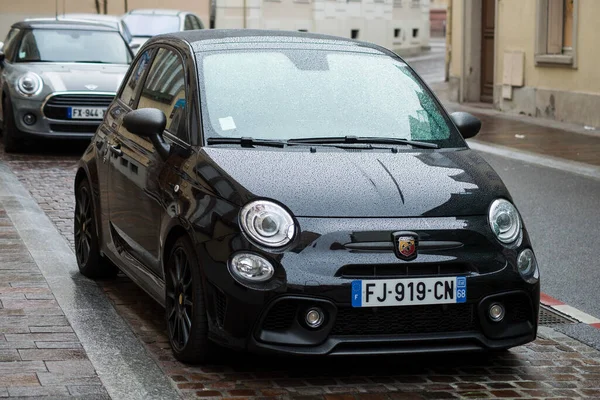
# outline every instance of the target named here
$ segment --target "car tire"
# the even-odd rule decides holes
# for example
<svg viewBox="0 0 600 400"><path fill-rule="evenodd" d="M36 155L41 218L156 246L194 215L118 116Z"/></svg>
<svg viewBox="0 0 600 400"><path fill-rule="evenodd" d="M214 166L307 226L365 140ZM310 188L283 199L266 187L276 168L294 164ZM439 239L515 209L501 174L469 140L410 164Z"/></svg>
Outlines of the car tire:
<svg viewBox="0 0 600 400"><path fill-rule="evenodd" d="M18 138L19 132L16 126L14 118L14 114L13 110L12 103L9 96L6 96L3 103L3 118L2 127L4 147L5 152L10 153L15 153L20 151L22 147L22 143Z"/></svg>
<svg viewBox="0 0 600 400"><path fill-rule="evenodd" d="M197 364L209 361L214 358L216 345L208 340L208 324L201 276L197 257L190 239L184 236L178 239L172 247L165 269L166 294L165 313L168 336L175 358L183 362L191 364Z"/></svg>
<svg viewBox="0 0 600 400"><path fill-rule="evenodd" d="M118 272L118 268L102 256L99 249L99 242L97 232L97 224L95 216L93 200L91 188L87 179L83 179L77 187L76 192L76 201L74 215L74 229L75 251L78 266L81 273L85 276L92 279L105 278L112 278L116 276Z"/></svg>

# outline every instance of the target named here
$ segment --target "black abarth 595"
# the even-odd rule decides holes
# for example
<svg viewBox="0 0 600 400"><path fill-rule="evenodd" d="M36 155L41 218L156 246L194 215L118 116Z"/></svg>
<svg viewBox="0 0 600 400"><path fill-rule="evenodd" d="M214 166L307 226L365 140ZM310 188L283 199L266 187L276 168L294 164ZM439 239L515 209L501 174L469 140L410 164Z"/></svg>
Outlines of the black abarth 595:
<svg viewBox="0 0 600 400"><path fill-rule="evenodd" d="M539 271L528 234L503 182L489 165L468 147L464 139L476 135L482 125L473 115L458 112L448 115L430 90L401 58L380 46L334 37L303 33L244 30L186 31L150 39L138 53L81 162L76 176L75 245L80 272L89 277L110 276L121 270L164 306L169 338L176 358L186 362L202 362L221 346L250 351L306 355L343 355L504 349L530 342L536 338L540 288Z"/></svg>

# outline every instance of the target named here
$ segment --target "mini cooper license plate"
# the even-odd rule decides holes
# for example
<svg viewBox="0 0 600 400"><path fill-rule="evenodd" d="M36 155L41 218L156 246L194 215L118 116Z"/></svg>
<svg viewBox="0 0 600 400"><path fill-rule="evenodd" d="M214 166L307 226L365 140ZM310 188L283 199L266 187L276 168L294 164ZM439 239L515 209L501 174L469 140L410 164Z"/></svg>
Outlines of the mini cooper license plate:
<svg viewBox="0 0 600 400"><path fill-rule="evenodd" d="M352 282L352 307L370 307L439 304L462 303L466 302L466 277L433 277L431 278L397 279L383 280L356 280Z"/></svg>
<svg viewBox="0 0 600 400"><path fill-rule="evenodd" d="M106 108L98 107L68 107L68 119L103 119L105 114Z"/></svg>

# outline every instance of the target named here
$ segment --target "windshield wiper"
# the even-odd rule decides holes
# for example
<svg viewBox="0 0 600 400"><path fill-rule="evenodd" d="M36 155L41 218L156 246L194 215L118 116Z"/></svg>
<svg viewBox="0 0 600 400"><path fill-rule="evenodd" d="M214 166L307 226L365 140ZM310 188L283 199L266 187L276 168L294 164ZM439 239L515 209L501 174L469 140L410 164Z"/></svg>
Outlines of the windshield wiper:
<svg viewBox="0 0 600 400"><path fill-rule="evenodd" d="M218 144L238 144L244 147L262 146L283 148L287 144L282 141L263 139L257 139L250 137L212 137L207 139L207 145Z"/></svg>
<svg viewBox="0 0 600 400"><path fill-rule="evenodd" d="M420 148L431 148L436 149L440 147L437 144L433 143L410 140L406 139L383 137L367 137L345 136L343 137L323 137L305 138L289 139L287 143L324 144L349 143L362 143L385 144L390 144L409 145Z"/></svg>

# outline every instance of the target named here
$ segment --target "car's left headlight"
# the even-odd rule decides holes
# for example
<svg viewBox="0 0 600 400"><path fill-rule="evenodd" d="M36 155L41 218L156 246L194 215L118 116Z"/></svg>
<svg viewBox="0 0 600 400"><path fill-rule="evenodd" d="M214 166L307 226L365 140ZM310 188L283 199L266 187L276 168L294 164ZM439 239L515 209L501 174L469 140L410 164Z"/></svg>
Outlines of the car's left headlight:
<svg viewBox="0 0 600 400"><path fill-rule="evenodd" d="M16 87L20 94L28 97L38 95L42 91L43 85L43 81L41 77L37 74L32 72L27 72L18 79L17 82Z"/></svg>
<svg viewBox="0 0 600 400"><path fill-rule="evenodd" d="M521 235L522 224L519 213L512 203L504 199L496 199L491 205L489 211L489 222L491 229L501 243L510 244L516 241Z"/></svg>
<svg viewBox="0 0 600 400"><path fill-rule="evenodd" d="M272 248L280 248L290 243L296 234L296 228L294 220L290 213L277 203L265 200L256 200L245 205L240 212L240 224L244 232L256 245Z"/></svg>

